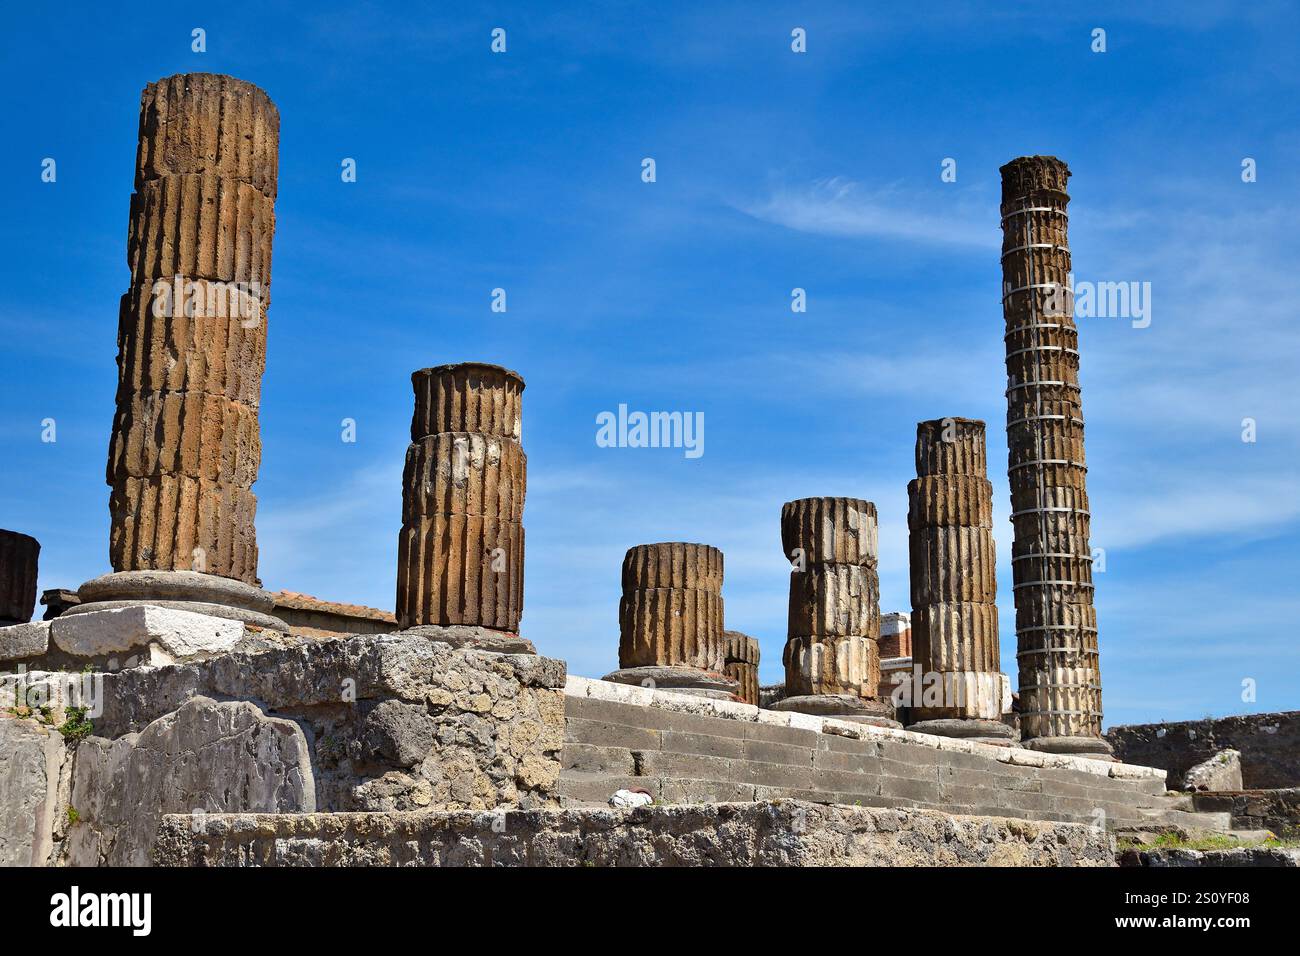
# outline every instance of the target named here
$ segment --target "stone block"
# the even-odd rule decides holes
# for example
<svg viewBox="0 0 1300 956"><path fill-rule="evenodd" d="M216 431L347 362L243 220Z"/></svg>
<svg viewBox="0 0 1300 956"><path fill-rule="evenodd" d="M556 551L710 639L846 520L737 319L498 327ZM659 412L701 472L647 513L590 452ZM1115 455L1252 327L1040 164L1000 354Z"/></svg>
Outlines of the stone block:
<svg viewBox="0 0 1300 956"><path fill-rule="evenodd" d="M724 574L724 559L721 551L709 545L681 542L667 542L634 546L627 551L622 565L622 584L624 592L659 589L721 591Z"/></svg>
<svg viewBox="0 0 1300 956"><path fill-rule="evenodd" d="M161 816L170 813L204 814L245 811L312 813L316 810L315 789L307 742L300 727L292 721L268 716L253 703L193 698L173 713L154 721L140 732L111 741L93 736L79 744L72 785L72 803L81 817L69 836L69 863L73 865L148 865Z"/></svg>
<svg viewBox="0 0 1300 956"><path fill-rule="evenodd" d="M724 606L722 596L715 590L655 588L625 591L620 601L620 640L619 661L622 668L655 665L679 665L721 672L724 664L722 639Z"/></svg>
<svg viewBox="0 0 1300 956"><path fill-rule="evenodd" d="M46 621L41 621L0 627L0 661L13 661L44 654L48 648L51 623Z"/></svg>
<svg viewBox="0 0 1300 956"><path fill-rule="evenodd" d="M1000 654L998 638L998 611L995 603L949 602L935 602L915 607L913 619L913 634L915 659L925 673L933 671L953 672L958 671L995 672L1000 669Z"/></svg>
<svg viewBox="0 0 1300 956"><path fill-rule="evenodd" d="M879 653L877 641L867 636L822 638L792 635L785 646L784 657L787 690L791 696L830 694L846 694L868 699L874 697L879 687Z"/></svg>
<svg viewBox="0 0 1300 956"><path fill-rule="evenodd" d="M211 173L233 181L251 184L267 196L275 197L278 171L279 113L265 92L245 81L218 74L192 73L169 76L147 86L142 94L135 184L138 191L148 181L175 175Z"/></svg>
<svg viewBox="0 0 1300 956"><path fill-rule="evenodd" d="M56 730L31 721L0 714L0 866L44 866L51 862L56 834L61 837L65 825L67 755L61 735Z"/></svg>
<svg viewBox="0 0 1300 956"><path fill-rule="evenodd" d="M251 491L236 485L180 475L160 475L146 478L124 478L112 485L111 502L110 558L115 571L194 570L251 583L256 583L257 551L255 521L257 498Z"/></svg>
<svg viewBox="0 0 1300 956"><path fill-rule="evenodd" d="M170 282L176 276L236 283L259 298L270 286L272 247L275 225L274 200L250 185L209 173L168 176L142 183L131 199L127 255L133 286L149 286L160 280Z"/></svg>
<svg viewBox="0 0 1300 956"><path fill-rule="evenodd" d="M818 497L785 502L782 509L781 522L782 544L786 557L802 570L819 564L841 564L874 568L878 558L878 525L875 504L858 498Z"/></svg>
<svg viewBox="0 0 1300 956"><path fill-rule="evenodd" d="M918 423L915 451L916 474L922 477L943 475L985 478L987 473L985 422L957 417L949 417Z"/></svg>
<svg viewBox="0 0 1300 956"><path fill-rule="evenodd" d="M161 392L119 395L106 476L110 486L126 478L187 477L249 489L255 483L261 459L260 431L257 410L222 396L202 393Z"/></svg>
<svg viewBox="0 0 1300 956"><path fill-rule="evenodd" d="M996 553L991 535L984 529L959 527L939 528L932 527L912 531L909 538L912 604L914 608L941 602L969 602L989 604L996 602Z"/></svg>
<svg viewBox="0 0 1300 956"><path fill-rule="evenodd" d="M874 567L840 564L817 564L808 566L806 570L793 570L790 576L788 615L788 635L844 637L856 635L878 636L880 631L879 586L878 573Z"/></svg>
<svg viewBox="0 0 1300 956"><path fill-rule="evenodd" d="M1239 791L1243 789L1242 777L1241 754L1238 750L1225 749L1207 760L1193 766L1185 772L1183 779L1183 789L1196 791Z"/></svg>
<svg viewBox="0 0 1300 956"><path fill-rule="evenodd" d="M992 485L984 476L943 475L914 478L908 485L909 503L909 528L913 530L932 527L978 527L992 530Z"/></svg>
<svg viewBox="0 0 1300 956"><path fill-rule="evenodd" d="M199 659L231 650L245 635L245 626L237 621L179 610L143 605L62 616L49 624L51 643L63 652L80 657L97 657L139 651L155 643L174 660Z"/></svg>
<svg viewBox="0 0 1300 956"><path fill-rule="evenodd" d="M260 388L266 360L266 301L207 280L187 280L179 290L165 286L166 294L159 297L152 286L133 287L120 300L118 343L119 389L129 393L200 393L222 397L256 410L260 403Z"/></svg>
<svg viewBox="0 0 1300 956"><path fill-rule="evenodd" d="M412 374L415 403L411 432L412 441L417 442L426 437L446 432L474 432L482 435L521 440L521 398L525 385L518 373L499 366L482 363L459 363L422 369Z"/></svg>
<svg viewBox="0 0 1300 956"><path fill-rule="evenodd" d="M522 520L526 490L526 456L516 440L469 432L443 432L412 443L407 449L403 479L403 522L409 524L421 517L440 514L474 516L516 522Z"/></svg>
<svg viewBox="0 0 1300 956"><path fill-rule="evenodd" d="M448 625L475 625L513 632L517 631L523 603L524 529L520 523L474 515L428 515L404 525L399 535L398 562L397 617L402 628L425 624Z"/></svg>

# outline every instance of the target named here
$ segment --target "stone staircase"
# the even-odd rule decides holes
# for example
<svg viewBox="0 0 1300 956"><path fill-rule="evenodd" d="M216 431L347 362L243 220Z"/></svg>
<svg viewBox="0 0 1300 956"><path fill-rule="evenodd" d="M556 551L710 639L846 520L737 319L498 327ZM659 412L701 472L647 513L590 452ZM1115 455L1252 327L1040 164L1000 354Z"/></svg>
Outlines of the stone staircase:
<svg viewBox="0 0 1300 956"><path fill-rule="evenodd" d="M953 813L1094 824L1102 820L1111 828L1179 827L1189 832L1229 832L1231 814L1196 812L1190 797L1166 792L1161 777L1118 778L1106 774L1063 767L1022 766L998 761L984 754L937 748L897 737L859 740L803 728L748 721L574 695L566 696L566 733L558 791L566 807L604 806L616 789L646 789L659 804L742 802L787 798L855 806L933 809Z"/></svg>

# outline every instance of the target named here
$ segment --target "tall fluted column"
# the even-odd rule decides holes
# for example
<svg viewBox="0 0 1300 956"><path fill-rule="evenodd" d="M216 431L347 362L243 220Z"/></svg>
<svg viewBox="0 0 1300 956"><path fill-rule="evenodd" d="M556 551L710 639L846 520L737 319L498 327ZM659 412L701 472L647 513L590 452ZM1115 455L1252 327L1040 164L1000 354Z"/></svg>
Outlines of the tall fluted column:
<svg viewBox="0 0 1300 956"><path fill-rule="evenodd" d="M723 632L724 606L721 592L724 574L723 553L716 548L698 543L667 542L634 546L627 551L622 566L622 595L619 612L620 627L619 670L605 676L604 680L670 689L711 697L733 698L740 685L724 673L725 651Z"/></svg>
<svg viewBox="0 0 1300 956"><path fill-rule="evenodd" d="M992 487L986 476L985 425L980 421L951 417L917 424L916 457L917 478L909 483L910 560L914 662L913 678L908 687L910 730L1004 742L1013 736L1012 728L999 719L1010 702L1008 680L1000 673L995 571L996 553L992 532Z"/></svg>
<svg viewBox="0 0 1300 956"><path fill-rule="evenodd" d="M1014 534L1012 559L1018 650L1021 725L1025 746L1040 750L1108 756L1111 748L1101 737L1102 709L1096 618L1093 601L1083 418L1079 382L1079 355L1070 284L1072 268L1067 236L1068 166L1054 157L1035 156L1016 159L1002 167L1003 289L1007 374L1009 474Z"/></svg>
<svg viewBox="0 0 1300 956"><path fill-rule="evenodd" d="M35 538L17 532L0 529L0 626L26 623L31 621L35 608L40 545Z"/></svg>
<svg viewBox="0 0 1300 956"><path fill-rule="evenodd" d="M259 389L265 364L277 179L279 115L264 90L229 76L198 73L169 76L145 88L141 100L134 194L130 202L127 254L131 285L119 303L117 404L105 476L110 488L110 574L83 585L78 613L138 602L172 605L237 618L265 627L285 628L270 615L274 602L259 588L254 486L260 465Z"/></svg>
<svg viewBox="0 0 1300 956"><path fill-rule="evenodd" d="M516 372L491 364L463 363L421 369L412 375L415 405L403 479L403 525L399 536L396 611L400 626L471 626L509 633L517 632L523 607L524 559L523 513L526 488L526 457L521 446L521 399L525 381Z"/></svg>
<svg viewBox="0 0 1300 956"><path fill-rule="evenodd" d="M783 655L787 696L773 708L892 723L892 705L879 698L880 660L878 640L880 631L877 513L873 503L859 499L826 497L802 499L785 503L782 509L781 528L783 548L792 565L789 596L788 637Z"/></svg>

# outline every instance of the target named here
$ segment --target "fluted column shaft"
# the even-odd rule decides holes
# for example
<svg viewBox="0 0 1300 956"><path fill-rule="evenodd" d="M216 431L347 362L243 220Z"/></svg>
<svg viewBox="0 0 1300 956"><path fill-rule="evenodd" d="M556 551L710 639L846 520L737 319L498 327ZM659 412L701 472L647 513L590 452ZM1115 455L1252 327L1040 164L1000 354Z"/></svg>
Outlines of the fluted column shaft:
<svg viewBox="0 0 1300 956"><path fill-rule="evenodd" d="M249 83L212 73L171 76L148 86L142 93L135 187L130 206L127 251L132 283L119 304L117 404L106 472L110 493L110 560L115 571L197 571L257 583L256 498L252 491L261 457L258 410L265 358L278 154L279 113L264 92Z"/></svg>
<svg viewBox="0 0 1300 956"><path fill-rule="evenodd" d="M934 700L912 700L913 716L918 719L969 718L998 719L1002 706L995 576L996 550L992 535L992 487L986 476L985 423L963 418L946 418L917 424L916 460L917 478L909 483L910 563L914 662L935 690Z"/></svg>
<svg viewBox="0 0 1300 956"><path fill-rule="evenodd" d="M403 477L403 524L399 535L396 612L401 627L469 625L516 633L523 608L524 542L523 514L526 491L526 458L521 445L521 398L525 383L517 373L492 364L464 363L419 370L412 375L415 405Z"/></svg>
<svg viewBox="0 0 1300 956"><path fill-rule="evenodd" d="M1014 533L1012 560L1018 652L1021 725L1025 742L1038 738L1100 738L1102 718L1101 687L1089 541L1090 526L1079 377L1079 351L1069 279L1072 268L1067 236L1068 167L1057 158L1023 157L1002 167L1003 300L1006 334L1009 473Z"/></svg>
<svg viewBox="0 0 1300 956"><path fill-rule="evenodd" d="M787 641L783 655L788 696L843 695L873 700L879 691L879 634L880 630L877 515L874 504L855 498L808 498L785 503L781 521L783 547L791 566Z"/></svg>
<svg viewBox="0 0 1300 956"><path fill-rule="evenodd" d="M722 673L725 662L723 634L724 607L721 593L724 570L722 551L707 545L679 541L635 546L627 551L622 568L622 597L620 603L620 667L681 666Z"/></svg>

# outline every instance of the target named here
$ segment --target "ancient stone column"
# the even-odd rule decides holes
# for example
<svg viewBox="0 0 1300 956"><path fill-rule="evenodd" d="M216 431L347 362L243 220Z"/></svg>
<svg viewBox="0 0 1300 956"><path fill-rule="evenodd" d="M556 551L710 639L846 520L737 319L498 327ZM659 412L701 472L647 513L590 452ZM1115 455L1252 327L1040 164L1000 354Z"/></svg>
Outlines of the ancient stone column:
<svg viewBox="0 0 1300 956"><path fill-rule="evenodd" d="M724 673L739 684L740 688L738 695L745 703L758 705L759 699L758 666L761 658L758 639L737 631L727 630L723 632L724 648Z"/></svg>
<svg viewBox="0 0 1300 956"><path fill-rule="evenodd" d="M31 621L35 609L40 545L35 538L17 532L0 529L0 626L26 623Z"/></svg>
<svg viewBox="0 0 1300 956"><path fill-rule="evenodd" d="M1093 598L1077 331L1073 319L1070 254L1067 240L1068 167L1055 157L1034 156L1016 159L1002 167L1003 289L1007 375L1009 474L1014 534L1012 559L1019 671L1020 717L1025 747L1047 751L1109 757L1110 747L1101 736L1102 709L1096 621Z"/></svg>
<svg viewBox="0 0 1300 956"><path fill-rule="evenodd" d="M782 510L781 527L783 548L792 565L789 596L788 637L783 655L788 695L773 708L896 725L889 702L879 698L880 662L878 641L880 630L877 518L874 504L856 498L806 498L785 503Z"/></svg>
<svg viewBox="0 0 1300 956"><path fill-rule="evenodd" d="M722 551L704 544L678 542L638 545L628 550L623 561L619 657L620 668L603 679L730 699L736 695L740 685L724 673L723 600L721 593L724 568Z"/></svg>
<svg viewBox="0 0 1300 956"><path fill-rule="evenodd" d="M180 606L283 630L258 579L254 484L260 464L259 390L265 363L278 155L279 112L263 90L233 77L203 73L170 76L148 86L142 94L134 194L130 204L127 257L132 282L120 302L117 406L105 475L110 488L110 560L115 573L87 583L79 592L84 602L68 614L140 602Z"/></svg>
<svg viewBox="0 0 1300 956"><path fill-rule="evenodd" d="M403 479L403 522L399 537L396 611L400 627L478 628L504 635L516 635L523 607L524 561L523 513L526 488L526 457L521 446L521 398L525 383L518 373L499 366L480 363L458 363L419 370L412 374L415 405Z"/></svg>
<svg viewBox="0 0 1300 956"><path fill-rule="evenodd" d="M917 427L916 456L917 477L908 485L911 570L913 674L905 689L910 730L1007 744L1015 734L1000 718L1010 703L1009 682L1000 671L995 576L996 551L992 533L992 487L986 476L985 423L959 417L920 422Z"/></svg>

